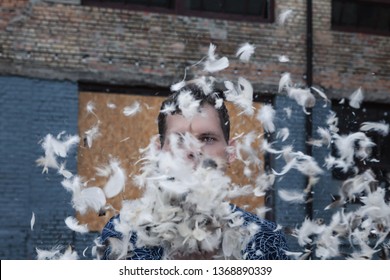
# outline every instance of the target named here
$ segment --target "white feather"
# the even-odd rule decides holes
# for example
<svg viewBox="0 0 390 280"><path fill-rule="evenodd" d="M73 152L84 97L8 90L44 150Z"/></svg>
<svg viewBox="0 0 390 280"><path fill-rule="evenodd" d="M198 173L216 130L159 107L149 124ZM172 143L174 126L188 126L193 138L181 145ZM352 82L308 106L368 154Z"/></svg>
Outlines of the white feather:
<svg viewBox="0 0 390 280"><path fill-rule="evenodd" d="M70 171L66 170L65 164L66 164L64 161L62 164L61 162L58 172L59 174L68 179L72 177L73 175Z"/></svg>
<svg viewBox="0 0 390 280"><path fill-rule="evenodd" d="M215 54L215 52L216 46L211 43L210 44L208 52L208 57L204 64L204 71L212 73L226 69L229 65L229 61L227 57L223 57L219 59L218 60Z"/></svg>
<svg viewBox="0 0 390 280"><path fill-rule="evenodd" d="M387 136L389 132L389 124L382 122L363 122L360 128L361 131L376 131L382 135L383 136Z"/></svg>
<svg viewBox="0 0 390 280"><path fill-rule="evenodd" d="M292 86L291 76L290 73L284 73L283 75L282 73L281 79L280 77L278 92L281 93L284 89L287 90Z"/></svg>
<svg viewBox="0 0 390 280"><path fill-rule="evenodd" d="M93 141L101 135L99 129L99 123L97 123L84 133L88 148L92 148L93 142Z"/></svg>
<svg viewBox="0 0 390 280"><path fill-rule="evenodd" d="M253 102L253 88L250 82L244 78L239 77L237 87L235 87L233 83L229 81L224 82L227 91L224 92L227 100L232 102L240 108L244 114L249 115L253 115L254 111Z"/></svg>
<svg viewBox="0 0 390 280"><path fill-rule="evenodd" d="M296 203L304 203L306 200L306 196L307 194L301 191L287 190L283 189L285 190L278 190L278 194L281 199L287 202Z"/></svg>
<svg viewBox="0 0 390 280"><path fill-rule="evenodd" d="M240 60L244 62L248 62L249 61L251 56L254 54L255 48L252 44L247 43L243 43L245 44L242 44L238 50L237 49L236 55Z"/></svg>
<svg viewBox="0 0 390 280"><path fill-rule="evenodd" d="M54 248L51 250L43 250L36 248L37 258L37 260L49 260L56 259L60 253L60 249L58 248Z"/></svg>
<svg viewBox="0 0 390 280"><path fill-rule="evenodd" d="M284 128L282 128L278 130L276 138L277 137L278 139L281 138L282 142L286 141L289 136L290 133L288 128L286 127Z"/></svg>
<svg viewBox="0 0 390 280"><path fill-rule="evenodd" d="M85 233L89 232L88 226L86 225L80 225L78 220L75 218L71 216L70 216L65 219L65 223L70 230L80 233Z"/></svg>
<svg viewBox="0 0 390 280"><path fill-rule="evenodd" d="M276 113L272 105L268 104L266 104L262 106L259 111L256 118L263 124L263 127L266 132L271 133L275 132L274 118Z"/></svg>
<svg viewBox="0 0 390 280"><path fill-rule="evenodd" d="M132 105L124 107L123 112L124 115L128 117L133 116L140 112L141 112L142 107L138 101L135 101Z"/></svg>
<svg viewBox="0 0 390 280"><path fill-rule="evenodd" d="M30 222L30 227L32 232L35 224L36 219L35 218L35 214L36 213L32 212L32 216Z"/></svg>
<svg viewBox="0 0 390 280"><path fill-rule="evenodd" d="M73 250L71 246L68 246L68 247L62 255L60 255L58 259L61 260L78 260L79 258L79 257L76 251Z"/></svg>
<svg viewBox="0 0 390 280"><path fill-rule="evenodd" d="M107 103L107 107L110 109L116 109L116 104L112 103Z"/></svg>
<svg viewBox="0 0 390 280"><path fill-rule="evenodd" d="M288 19L292 17L293 13L293 10L291 9L286 9L282 11L278 16L277 21L280 26L284 25Z"/></svg>
<svg viewBox="0 0 390 280"><path fill-rule="evenodd" d="M298 105L302 106L303 110L307 115L305 108L311 108L315 106L315 101L316 101L314 96L310 91L310 89L305 89L289 87L287 91L288 92L288 96L296 101Z"/></svg>
<svg viewBox="0 0 390 280"><path fill-rule="evenodd" d="M89 101L86 106L87 113L91 113L94 114L95 106L95 105L93 101Z"/></svg>
<svg viewBox="0 0 390 280"><path fill-rule="evenodd" d="M316 92L324 99L325 103L323 107L326 107L328 103L330 103L331 102L326 95L322 90L318 89L315 87L311 87L311 89L312 89Z"/></svg>
<svg viewBox="0 0 390 280"><path fill-rule="evenodd" d="M109 164L112 172L112 174L108 180L104 187L104 192L107 198L111 198L117 195L122 191L124 190L126 180L126 176L125 172L121 167L119 161L112 159Z"/></svg>
<svg viewBox="0 0 390 280"><path fill-rule="evenodd" d="M278 61L284 63L289 62L290 60L288 56L284 55L278 55Z"/></svg>
<svg viewBox="0 0 390 280"><path fill-rule="evenodd" d="M79 195L75 195L72 201L73 201L73 205L76 210L80 212L81 215L86 214L86 212L90 209L96 212L97 213L105 206L106 202L106 198L104 193L102 189L98 187L88 187L81 190L81 191Z"/></svg>
<svg viewBox="0 0 390 280"><path fill-rule="evenodd" d="M349 105L354 108L357 109L359 109L364 98L364 96L362 88L357 89L354 93L352 93L349 99Z"/></svg>
<svg viewBox="0 0 390 280"><path fill-rule="evenodd" d="M181 111L183 116L186 118L190 119L197 114L200 106L200 100L195 100L190 90L184 90L186 91L181 91L178 97L178 106Z"/></svg>

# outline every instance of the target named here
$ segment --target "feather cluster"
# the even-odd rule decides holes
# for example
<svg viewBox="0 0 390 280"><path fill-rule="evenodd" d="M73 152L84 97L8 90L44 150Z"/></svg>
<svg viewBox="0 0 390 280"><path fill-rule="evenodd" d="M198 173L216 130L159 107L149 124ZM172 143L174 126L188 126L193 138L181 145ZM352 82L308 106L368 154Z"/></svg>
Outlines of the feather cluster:
<svg viewBox="0 0 390 280"><path fill-rule="evenodd" d="M239 77L237 85L235 85L229 81L225 81L224 83L227 90L225 92L226 100L231 102L238 106L242 111L245 115L251 115L254 113L253 100L253 88L250 82L243 77Z"/></svg>
<svg viewBox="0 0 390 280"><path fill-rule="evenodd" d="M166 152L155 149L155 143L151 143L148 148L144 150L142 172L137 179L137 184L145 191L140 199L125 201L120 212L121 219L116 221L115 229L120 232L126 237L130 237L133 232L137 232L137 247L148 246L163 246L166 259L179 255L185 256L196 253L213 252L216 258L240 258L242 250L253 234L254 227L242 227L243 219L234 210L229 203L229 199L240 195L248 190L242 191L234 186L229 179L218 167L218 163L206 158L202 158L199 143L189 134L184 134L180 140L178 135L171 135L172 152ZM117 242L110 258L125 258L132 246L125 237L124 242ZM196 164L189 164L186 157L189 148L196 158Z"/></svg>
<svg viewBox="0 0 390 280"><path fill-rule="evenodd" d="M229 61L227 57L223 57L218 59L215 53L216 47L215 45L211 43L209 47L208 54L207 58L204 64L204 71L211 73L219 71L226 69L229 65Z"/></svg>

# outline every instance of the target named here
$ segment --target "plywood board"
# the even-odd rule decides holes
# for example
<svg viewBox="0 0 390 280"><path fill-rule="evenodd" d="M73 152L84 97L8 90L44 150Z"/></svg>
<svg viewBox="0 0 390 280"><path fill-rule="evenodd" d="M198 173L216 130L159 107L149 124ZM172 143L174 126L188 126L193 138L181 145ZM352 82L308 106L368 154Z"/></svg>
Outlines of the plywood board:
<svg viewBox="0 0 390 280"><path fill-rule="evenodd" d="M139 173L140 163L136 164L140 158L140 148L144 148L149 144L151 137L157 135L157 118L161 103L165 97L122 94L87 92L80 92L79 103L79 133L81 137L85 136L87 131L96 126L98 127L99 134L92 142L91 148L84 140L80 146L78 156L78 174L84 178L88 186L103 187L108 178L97 176L96 167L107 165L112 157L119 160L127 175L125 190L117 196L107 201L112 205L112 209L107 210L105 214L100 216L92 211L84 215L77 214L80 223L87 223L91 231L99 231L104 225L121 207L122 200L135 199L141 195L140 190L132 184L132 175ZM260 136L254 145L258 147L263 131L260 124L254 117L243 116L232 104L227 104L230 114L232 127L231 132L232 137L254 131ZM229 167L227 172L235 183L242 185L253 183L243 173L243 164L237 160ZM247 207L251 210L264 204L263 198L251 196L237 199L232 201L242 207ZM124 111L125 107L133 106L139 103L139 112L132 116L125 116ZM252 167L260 172L264 166ZM256 102L255 106L259 108L262 104Z"/></svg>

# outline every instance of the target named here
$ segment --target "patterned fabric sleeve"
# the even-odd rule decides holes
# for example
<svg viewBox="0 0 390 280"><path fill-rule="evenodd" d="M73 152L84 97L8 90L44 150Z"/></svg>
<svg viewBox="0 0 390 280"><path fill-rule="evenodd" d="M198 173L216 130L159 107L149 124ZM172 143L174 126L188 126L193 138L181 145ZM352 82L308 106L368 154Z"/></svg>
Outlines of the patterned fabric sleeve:
<svg viewBox="0 0 390 280"><path fill-rule="evenodd" d="M243 259L252 260L287 260L289 259L285 252L289 250L284 235L280 230L276 230L277 226L276 224L270 221L262 219L259 217L249 212L244 211L238 208L237 211L242 211L242 216L245 221L244 225L247 225L251 223L255 223L259 226L259 230L253 237L248 244L243 252Z"/></svg>
<svg viewBox="0 0 390 280"><path fill-rule="evenodd" d="M100 237L98 242L102 245L101 252L99 258L105 260L116 259L111 256L110 238L122 239L123 237L121 233L115 230L115 226L114 221L119 219L119 215L110 219L103 229ZM145 247L137 248L136 245L137 237L136 233L133 233L130 238L130 242L133 246L134 249L128 252L126 259L131 260L160 260L163 255L163 249L160 247Z"/></svg>

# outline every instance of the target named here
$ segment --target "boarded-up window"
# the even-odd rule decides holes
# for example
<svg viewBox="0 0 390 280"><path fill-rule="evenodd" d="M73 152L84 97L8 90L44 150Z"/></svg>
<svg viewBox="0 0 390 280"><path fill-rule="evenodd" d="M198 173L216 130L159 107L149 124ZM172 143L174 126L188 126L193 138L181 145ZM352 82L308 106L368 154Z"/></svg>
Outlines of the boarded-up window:
<svg viewBox="0 0 390 280"><path fill-rule="evenodd" d="M150 142L151 137L157 135L157 118L161 103L165 97L157 96L147 96L135 94L121 94L89 92L80 92L79 103L79 135L84 137L88 131L95 127L98 131L98 135L92 141L90 148L86 139L79 149L78 158L78 174L88 181L87 186L104 186L107 178L96 176L96 167L107 165L111 158L117 158L126 171L127 179L125 191L113 198L108 200L113 209L107 211L105 215L100 216L94 211L78 217L81 223L87 223L90 229L99 231L109 219L116 213L114 209L120 211L122 199L135 199L141 195L140 190L132 184L132 175L139 173L140 164L136 162L140 159L140 148L145 148ZM232 127L231 132L232 137L243 133L245 134L253 130L260 136L263 131L260 124L254 116L250 118L242 115L238 117L239 111L231 104L227 104L230 114ZM229 168L227 172L231 177L233 182L244 185L252 182L243 174L243 162L236 161ZM232 201L241 207L248 206L249 211L261 206L265 203L263 197L250 196ZM127 115L132 109L138 112L133 115ZM258 166L259 173L263 170L264 166ZM255 102L255 107L259 108L261 104ZM259 145L260 138L255 145Z"/></svg>

